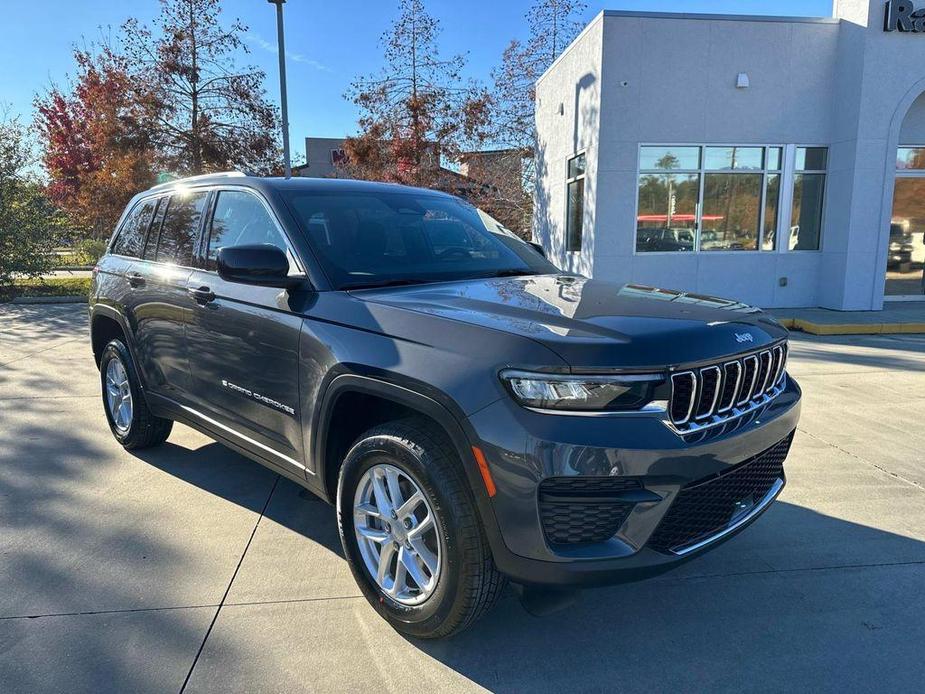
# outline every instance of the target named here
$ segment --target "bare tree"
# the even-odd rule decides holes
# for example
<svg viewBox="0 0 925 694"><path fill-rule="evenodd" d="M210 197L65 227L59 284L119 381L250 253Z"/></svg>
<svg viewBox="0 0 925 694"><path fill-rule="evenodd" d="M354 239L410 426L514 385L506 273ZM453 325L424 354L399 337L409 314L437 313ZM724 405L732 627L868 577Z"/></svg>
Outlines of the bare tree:
<svg viewBox="0 0 925 694"><path fill-rule="evenodd" d="M401 0L399 17L383 38L385 65L379 73L357 79L345 95L363 111L358 123L362 132L345 143L349 173L357 177L440 187L442 175L440 161L457 162L465 141L477 140L486 118L487 96L474 84L463 80L461 73L465 65L465 56L457 55L445 58L440 55L438 40L441 31L438 20L427 12L422 0Z"/></svg>
<svg viewBox="0 0 925 694"><path fill-rule="evenodd" d="M161 0L161 10L156 31L132 18L123 25L122 47L133 75L132 88L148 114L151 138L169 170L196 175L204 171L237 167L265 173L278 168L281 158L277 137L279 120L276 107L266 100L264 87L265 73L254 66L236 67L237 53L248 51L242 39L248 28L236 19L226 26L220 23L220 0Z"/></svg>
<svg viewBox="0 0 925 694"><path fill-rule="evenodd" d="M505 201L508 207L515 208L526 221L515 229L525 235L529 234L532 197L535 184L534 152L536 144L535 117L535 83L574 38L581 28L580 15L587 7L584 2L573 0L537 0L526 15L531 36L524 42L513 40L504 51L500 65L492 71L493 86L491 95L489 140L498 148L518 153L521 179L519 187L500 181L493 181L493 188L509 191L510 199ZM498 175L515 170L507 161Z"/></svg>

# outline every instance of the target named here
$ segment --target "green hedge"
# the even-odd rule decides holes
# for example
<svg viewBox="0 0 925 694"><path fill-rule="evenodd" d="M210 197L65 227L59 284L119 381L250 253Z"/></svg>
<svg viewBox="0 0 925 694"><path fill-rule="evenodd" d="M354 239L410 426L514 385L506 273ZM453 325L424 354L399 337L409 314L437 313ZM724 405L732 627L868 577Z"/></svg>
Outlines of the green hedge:
<svg viewBox="0 0 925 694"><path fill-rule="evenodd" d="M84 296L88 295L90 290L91 278L87 277L56 277L43 279L14 279L12 286L5 289L0 289L0 300L8 300L18 296L31 297Z"/></svg>

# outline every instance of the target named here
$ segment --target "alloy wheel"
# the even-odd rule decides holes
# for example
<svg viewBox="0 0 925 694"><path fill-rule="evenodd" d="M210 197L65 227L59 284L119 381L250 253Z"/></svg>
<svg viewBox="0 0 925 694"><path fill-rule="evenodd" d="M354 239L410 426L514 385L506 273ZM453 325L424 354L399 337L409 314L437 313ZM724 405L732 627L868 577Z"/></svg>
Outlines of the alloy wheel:
<svg viewBox="0 0 925 694"><path fill-rule="evenodd" d="M123 435L129 431L133 415L133 405L130 384L126 370L120 359L114 358L108 362L106 370L106 401L108 409L116 430Z"/></svg>
<svg viewBox="0 0 925 694"><path fill-rule="evenodd" d="M410 476L397 467L389 464L376 464L364 473L357 487L354 502L354 526L357 542L367 570L382 591L398 603L411 606L423 603L434 593L440 576L442 557L439 523L424 492Z"/></svg>

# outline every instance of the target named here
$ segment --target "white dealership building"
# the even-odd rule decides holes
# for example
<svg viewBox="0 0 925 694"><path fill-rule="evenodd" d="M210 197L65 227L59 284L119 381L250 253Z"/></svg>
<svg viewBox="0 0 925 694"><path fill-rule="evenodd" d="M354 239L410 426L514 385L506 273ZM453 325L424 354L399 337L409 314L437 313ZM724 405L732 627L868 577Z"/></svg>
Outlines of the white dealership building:
<svg viewBox="0 0 925 694"><path fill-rule="evenodd" d="M597 16L538 81L536 103L538 138L535 237L562 267L598 278L736 298L765 307L819 306L848 310L879 310L885 301L923 299L922 268L925 257L925 0L836 0L832 17L814 18L662 14L606 11Z"/></svg>

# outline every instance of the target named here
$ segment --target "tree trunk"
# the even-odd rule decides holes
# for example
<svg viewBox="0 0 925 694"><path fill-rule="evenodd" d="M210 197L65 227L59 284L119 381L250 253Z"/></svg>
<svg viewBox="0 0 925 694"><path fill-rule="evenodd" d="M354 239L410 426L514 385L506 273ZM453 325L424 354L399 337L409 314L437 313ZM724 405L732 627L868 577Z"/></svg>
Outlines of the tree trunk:
<svg viewBox="0 0 925 694"><path fill-rule="evenodd" d="M198 77L198 67L195 23L194 0L188 0L189 8L189 27L191 47L191 137L191 175L198 175L203 172L202 145L199 129Z"/></svg>
<svg viewBox="0 0 925 694"><path fill-rule="evenodd" d="M412 140L414 156L413 169L413 180L416 185L420 185L421 179L422 144L420 134L420 121L419 106L417 100L418 93L417 82L417 10L415 9L412 21L411 51L412 59Z"/></svg>

